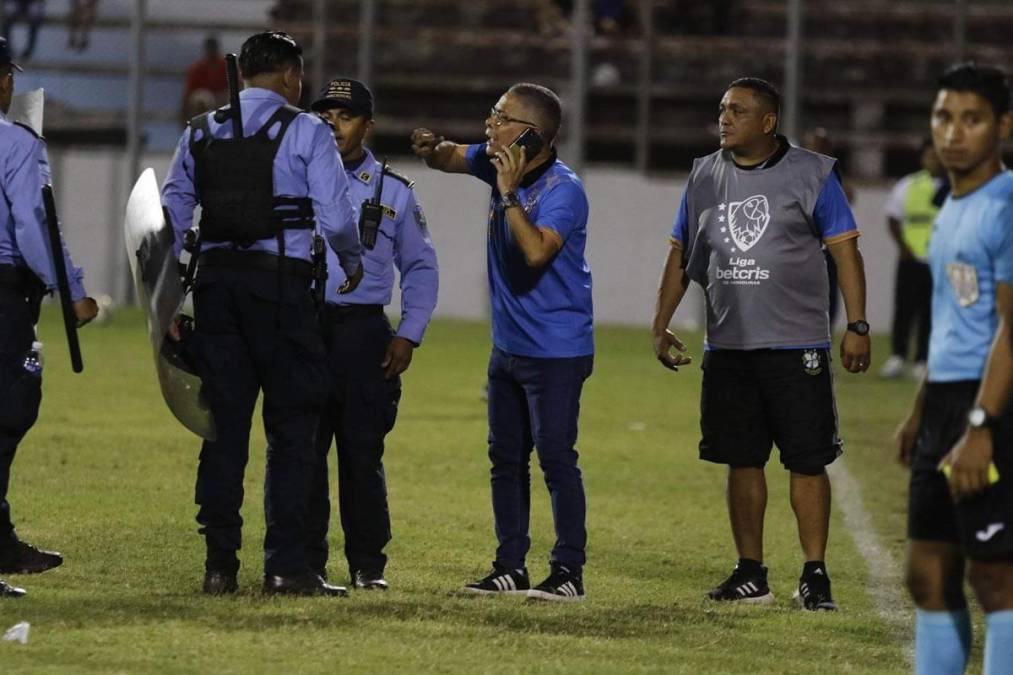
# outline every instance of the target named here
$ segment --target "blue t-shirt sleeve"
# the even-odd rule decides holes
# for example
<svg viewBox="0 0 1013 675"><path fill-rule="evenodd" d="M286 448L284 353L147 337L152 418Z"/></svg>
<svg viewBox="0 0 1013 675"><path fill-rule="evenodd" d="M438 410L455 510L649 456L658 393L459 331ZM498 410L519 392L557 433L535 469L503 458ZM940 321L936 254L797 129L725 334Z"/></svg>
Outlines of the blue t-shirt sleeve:
<svg viewBox="0 0 1013 675"><path fill-rule="evenodd" d="M471 174L483 181L495 187L496 181L496 171L485 151L486 144L475 144L469 146L466 152L466 160Z"/></svg>
<svg viewBox="0 0 1013 675"><path fill-rule="evenodd" d="M825 181L813 211L813 219L823 240L834 239L857 231L857 226L842 185L835 171L832 171Z"/></svg>
<svg viewBox="0 0 1013 675"><path fill-rule="evenodd" d="M564 182L555 186L541 197L539 204L535 225L540 228L548 228L558 233L564 242L575 229L586 225L589 208L587 198L581 187L576 184L568 182Z"/></svg>
<svg viewBox="0 0 1013 675"><path fill-rule="evenodd" d="M672 238L685 245L686 241L688 214L687 196L689 191L688 186L682 195L679 208L676 215L671 233Z"/></svg>
<svg viewBox="0 0 1013 675"><path fill-rule="evenodd" d="M995 281L998 283L1013 284L1013 205L1004 204L993 221L992 231L994 235L993 240L992 253L995 263Z"/></svg>

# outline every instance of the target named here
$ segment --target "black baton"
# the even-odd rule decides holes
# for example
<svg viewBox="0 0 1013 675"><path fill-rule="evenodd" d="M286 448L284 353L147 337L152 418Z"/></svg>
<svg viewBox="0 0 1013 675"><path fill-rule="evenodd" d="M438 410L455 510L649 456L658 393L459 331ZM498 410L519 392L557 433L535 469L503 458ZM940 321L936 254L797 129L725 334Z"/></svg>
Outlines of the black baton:
<svg viewBox="0 0 1013 675"><path fill-rule="evenodd" d="M73 371L80 374L83 370L83 362L77 332L77 320L70 294L70 290L56 210L52 186L47 184L42 187L42 194L47 220L50 248L57 280L57 289L59 294L69 350Z"/></svg>
<svg viewBox="0 0 1013 675"><path fill-rule="evenodd" d="M229 89L231 114L233 127L233 138L238 139L243 138L243 123L241 111L239 93L240 81L238 67L238 63L236 55L231 53L226 56L227 78Z"/></svg>

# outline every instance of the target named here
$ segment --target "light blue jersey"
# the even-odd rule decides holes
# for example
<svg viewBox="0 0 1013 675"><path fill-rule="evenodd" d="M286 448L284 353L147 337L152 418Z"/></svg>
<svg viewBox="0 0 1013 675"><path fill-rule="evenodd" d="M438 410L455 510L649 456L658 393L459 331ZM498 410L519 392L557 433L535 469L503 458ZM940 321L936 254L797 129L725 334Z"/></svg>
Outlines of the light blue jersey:
<svg viewBox="0 0 1013 675"><path fill-rule="evenodd" d="M927 377L931 383L981 379L998 323L995 301L996 285L1013 283L1013 172L1003 171L973 192L958 198L948 197L934 222L929 249L929 258L933 279L932 323Z"/></svg>

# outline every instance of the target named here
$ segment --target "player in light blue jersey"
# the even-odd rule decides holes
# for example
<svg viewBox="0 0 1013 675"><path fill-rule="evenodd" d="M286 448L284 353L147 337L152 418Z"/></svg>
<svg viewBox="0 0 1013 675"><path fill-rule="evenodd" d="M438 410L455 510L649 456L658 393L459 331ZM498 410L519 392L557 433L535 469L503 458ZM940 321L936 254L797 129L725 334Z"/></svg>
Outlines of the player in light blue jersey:
<svg viewBox="0 0 1013 675"><path fill-rule="evenodd" d="M928 254L933 277L932 324L927 377L921 386L911 413L896 434L901 461L912 467L909 499L907 585L916 606L916 672L920 675L963 673L971 647L971 624L963 591L964 567L977 598L986 613L985 674L1013 673L1013 400L1013 356L1008 321L1013 311L1013 174L1001 165L1001 146L1011 131L1010 92L1005 73L995 67L961 64L944 73L932 111L933 142L949 175L952 191L935 220Z"/></svg>

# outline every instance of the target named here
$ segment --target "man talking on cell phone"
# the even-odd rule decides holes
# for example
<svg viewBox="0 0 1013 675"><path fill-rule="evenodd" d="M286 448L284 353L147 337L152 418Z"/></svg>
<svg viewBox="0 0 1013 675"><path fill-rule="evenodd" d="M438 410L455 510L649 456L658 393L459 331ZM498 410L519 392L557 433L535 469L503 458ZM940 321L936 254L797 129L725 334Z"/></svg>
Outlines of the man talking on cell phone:
<svg viewBox="0 0 1013 675"><path fill-rule="evenodd" d="M427 129L416 129L412 135L413 151L431 167L445 172L470 174L492 186L487 245L489 286L491 294L493 347L488 369L488 407L492 500L498 546L491 574L464 587L464 592L484 594L522 594L542 600L582 600L585 596L582 575L586 552L585 497L575 444L582 385L592 371L593 353L591 274L584 254L587 234L588 201L580 178L558 158L553 144L561 123L561 105L555 93L540 85L522 83L514 85L499 99L484 122L488 143L467 146L449 141ZM529 457L535 447L551 498L556 535L548 577L532 589L524 561L529 548L530 476Z"/></svg>

